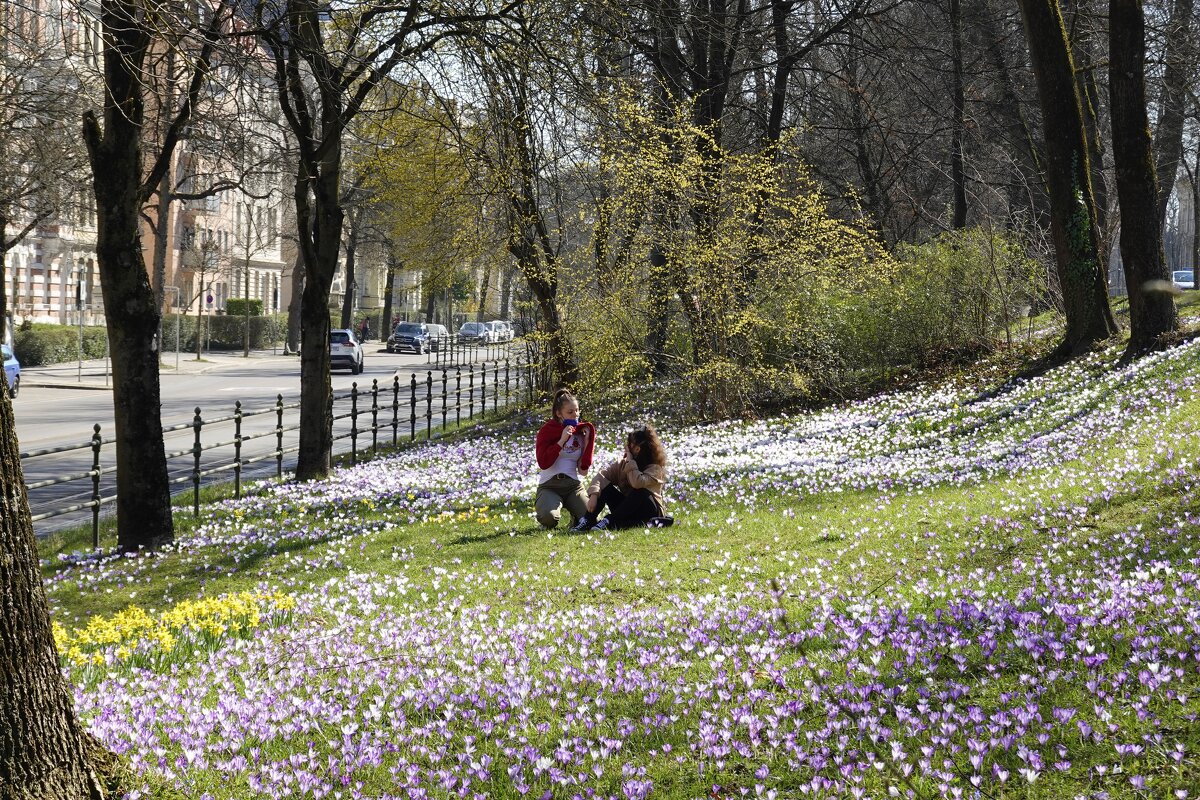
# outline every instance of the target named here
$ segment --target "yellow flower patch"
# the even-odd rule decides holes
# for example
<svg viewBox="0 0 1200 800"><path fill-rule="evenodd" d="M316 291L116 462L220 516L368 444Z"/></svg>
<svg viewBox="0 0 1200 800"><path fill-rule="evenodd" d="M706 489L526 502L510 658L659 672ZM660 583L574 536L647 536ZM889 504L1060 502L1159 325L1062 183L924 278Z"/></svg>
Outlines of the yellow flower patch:
<svg viewBox="0 0 1200 800"><path fill-rule="evenodd" d="M72 633L55 620L52 629L58 650L68 667L105 664L107 654L117 661L123 662L135 655L171 654L183 643L212 646L228 636L240 635L281 617L295 607L295 601L291 596L275 592L240 592L216 597L182 601L157 616L138 606L131 606L113 615L93 617L84 628Z"/></svg>

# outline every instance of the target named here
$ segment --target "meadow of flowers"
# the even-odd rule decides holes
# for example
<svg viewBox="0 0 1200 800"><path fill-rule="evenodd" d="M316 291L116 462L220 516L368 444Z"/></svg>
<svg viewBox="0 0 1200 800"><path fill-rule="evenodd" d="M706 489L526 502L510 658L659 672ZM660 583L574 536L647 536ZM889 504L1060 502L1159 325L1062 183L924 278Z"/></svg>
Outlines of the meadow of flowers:
<svg viewBox="0 0 1200 800"><path fill-rule="evenodd" d="M549 535L532 522L534 418L508 431L415 447L312 484L265 486L254 497L220 504L168 554L64 559L47 583L80 713L94 735L125 758L138 777L129 797L270 798L1197 797L1200 791L1200 554L1198 344L1188 344L1120 368L1100 354L1039 378L989 391L988 378L885 395L812 414L685 427L662 426L673 464L669 500L679 524L668 529ZM628 418L600 409L600 461L617 456ZM92 619L82 609L113 602L137 605Z"/></svg>

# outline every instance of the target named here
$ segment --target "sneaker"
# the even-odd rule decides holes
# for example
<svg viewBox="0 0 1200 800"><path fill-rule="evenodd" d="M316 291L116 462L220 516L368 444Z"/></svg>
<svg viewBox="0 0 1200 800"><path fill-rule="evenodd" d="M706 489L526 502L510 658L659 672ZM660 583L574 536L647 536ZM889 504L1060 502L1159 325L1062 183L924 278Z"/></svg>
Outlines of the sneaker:
<svg viewBox="0 0 1200 800"><path fill-rule="evenodd" d="M599 519L595 524L591 526L590 530L596 531L597 530L606 530L609 526L609 522L608 518Z"/></svg>
<svg viewBox="0 0 1200 800"><path fill-rule="evenodd" d="M573 526L571 526L570 531L575 532L581 532L589 530L593 524L587 516L584 516L579 518Z"/></svg>
<svg viewBox="0 0 1200 800"><path fill-rule="evenodd" d="M674 518L670 516L657 516L651 518L647 523L649 527L660 528L668 527L674 524Z"/></svg>

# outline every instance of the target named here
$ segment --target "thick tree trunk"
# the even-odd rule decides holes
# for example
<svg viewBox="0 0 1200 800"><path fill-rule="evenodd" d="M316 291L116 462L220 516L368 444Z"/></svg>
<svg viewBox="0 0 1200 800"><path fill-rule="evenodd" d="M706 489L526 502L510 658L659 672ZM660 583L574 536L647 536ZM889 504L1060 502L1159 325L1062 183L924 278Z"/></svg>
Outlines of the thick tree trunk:
<svg viewBox="0 0 1200 800"><path fill-rule="evenodd" d="M107 37L114 39L105 50L105 80L106 94L103 131L93 114L85 114L83 132L88 148L98 213L96 245L114 377L113 397L116 446L116 474L118 545L122 551L158 548L173 541L174 533L161 417L159 361L156 345L160 312L144 261L140 230L140 208L149 196L143 185L144 160L142 146L143 107L140 67L150 37L138 20L138 10L122 2L104 2L102 16Z"/></svg>
<svg viewBox="0 0 1200 800"><path fill-rule="evenodd" d="M966 184L965 157L965 97L962 34L962 16L960 0L950 0L949 11L951 31L952 86L951 157L951 176L953 191L953 214L952 227L956 229L966 228L968 210Z"/></svg>
<svg viewBox="0 0 1200 800"><path fill-rule="evenodd" d="M60 669L40 569L15 432L15 418L8 396L0 391L0 550L5 556L0 566L0 593L3 597L0 627L0 649L5 686L0 695L0 798L36 798L40 800L95 800L104 794L87 760L84 738L74 711L72 695Z"/></svg>
<svg viewBox="0 0 1200 800"><path fill-rule="evenodd" d="M1167 205L1173 190L1183 150L1183 131L1189 82L1188 71L1189 57L1194 58L1191 52L1194 26L1193 14L1194 0L1174 0L1166 34L1165 63L1159 106L1159 113L1153 145L1158 183L1157 205L1160 222L1165 218Z"/></svg>
<svg viewBox="0 0 1200 800"><path fill-rule="evenodd" d="M1178 326L1173 296L1165 289L1170 279L1163 256L1160 211L1145 93L1145 36L1142 0L1110 0L1109 88L1117 187L1121 213L1120 248L1127 283L1130 314L1130 336L1126 355L1136 355L1153 346L1160 337ZM1147 281L1158 281L1162 288L1147 291Z"/></svg>
<svg viewBox="0 0 1200 800"><path fill-rule="evenodd" d="M1046 142L1045 177L1051 208L1051 230L1066 322L1065 336L1056 350L1055 357L1082 354L1117 331L1107 296L1104 265L1100 257L1100 242L1081 104L1070 53L1057 0L1019 0L1043 115Z"/></svg>
<svg viewBox="0 0 1200 800"><path fill-rule="evenodd" d="M477 316L477 320L481 322L486 320L487 314L487 299L490 289L492 268L490 262L485 262L481 283L479 298L479 307Z"/></svg>
<svg viewBox="0 0 1200 800"><path fill-rule="evenodd" d="M306 251L306 271L301 314L301 399L299 441L296 477L300 481L327 477L331 466L332 434L332 396L329 345L330 321L327 305L339 254L344 215L339 202L341 152L340 141L331 145L319 172L313 172L311 180L299 180L296 185L312 186L313 193L311 205L307 192L296 191L296 205L302 245ZM330 107L326 113L336 115L341 111Z"/></svg>
<svg viewBox="0 0 1200 800"><path fill-rule="evenodd" d="M425 323L430 324L435 323L436 303L438 291L430 287L426 292Z"/></svg>

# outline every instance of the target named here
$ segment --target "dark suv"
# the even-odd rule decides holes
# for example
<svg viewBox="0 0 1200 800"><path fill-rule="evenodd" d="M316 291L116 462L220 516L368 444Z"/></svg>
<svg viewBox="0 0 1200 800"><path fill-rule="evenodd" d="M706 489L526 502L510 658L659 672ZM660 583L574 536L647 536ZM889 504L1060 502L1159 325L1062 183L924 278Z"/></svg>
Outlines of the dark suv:
<svg viewBox="0 0 1200 800"><path fill-rule="evenodd" d="M426 353L433 349L437 349L440 337L436 336L431 326L424 323L412 322L403 322L398 324L387 341L387 352L402 352L409 351L420 354Z"/></svg>

